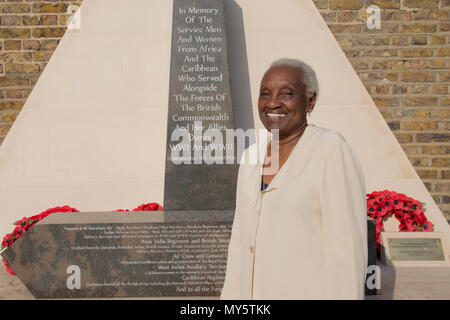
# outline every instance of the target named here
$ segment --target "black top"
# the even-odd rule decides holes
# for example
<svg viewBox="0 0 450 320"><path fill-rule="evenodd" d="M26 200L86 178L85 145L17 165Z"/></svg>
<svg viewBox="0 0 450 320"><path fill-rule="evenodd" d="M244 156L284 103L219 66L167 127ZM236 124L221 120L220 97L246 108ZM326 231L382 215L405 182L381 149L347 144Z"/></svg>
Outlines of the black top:
<svg viewBox="0 0 450 320"><path fill-rule="evenodd" d="M262 181L261 182L261 191L262 191L266 190L269 185L270 184L267 184Z"/></svg>

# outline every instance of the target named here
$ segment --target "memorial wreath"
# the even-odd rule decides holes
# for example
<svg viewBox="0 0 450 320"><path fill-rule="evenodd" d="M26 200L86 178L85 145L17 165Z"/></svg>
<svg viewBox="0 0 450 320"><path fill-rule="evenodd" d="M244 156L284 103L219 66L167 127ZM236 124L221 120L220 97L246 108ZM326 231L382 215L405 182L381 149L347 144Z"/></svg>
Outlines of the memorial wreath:
<svg viewBox="0 0 450 320"><path fill-rule="evenodd" d="M367 195L367 214L376 221L376 240L378 253L380 250L380 237L383 226L383 220L393 215L399 222L399 226L398 228L400 232L433 232L434 226L427 218L424 212L426 204L400 193L393 191L385 190L383 191L375 191Z"/></svg>
<svg viewBox="0 0 450 320"><path fill-rule="evenodd" d="M41 213L30 217L25 217L19 220L14 223L15 227L12 233L9 233L5 235L2 241L1 248L0 252L11 245L15 241L22 236L32 227L37 223L52 213L59 212L80 212L75 208L67 206L58 207L48 209ZM146 203L148 204L143 204L131 210L127 209L121 209L115 210L115 212L124 211L160 211L164 208L157 203ZM2 259L6 267L6 271L11 274L15 274L8 265L4 259Z"/></svg>

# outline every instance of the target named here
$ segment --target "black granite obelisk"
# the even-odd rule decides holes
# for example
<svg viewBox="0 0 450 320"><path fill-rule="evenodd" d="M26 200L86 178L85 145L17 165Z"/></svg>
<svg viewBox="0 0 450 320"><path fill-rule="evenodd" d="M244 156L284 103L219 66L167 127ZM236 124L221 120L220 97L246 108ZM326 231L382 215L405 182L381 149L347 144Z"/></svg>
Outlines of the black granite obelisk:
<svg viewBox="0 0 450 320"><path fill-rule="evenodd" d="M229 70L227 56L227 41L223 0L174 0L173 17L169 99L164 200L164 211L221 210L235 210L235 191L237 171L234 142L226 132L234 129L234 120L231 100Z"/></svg>

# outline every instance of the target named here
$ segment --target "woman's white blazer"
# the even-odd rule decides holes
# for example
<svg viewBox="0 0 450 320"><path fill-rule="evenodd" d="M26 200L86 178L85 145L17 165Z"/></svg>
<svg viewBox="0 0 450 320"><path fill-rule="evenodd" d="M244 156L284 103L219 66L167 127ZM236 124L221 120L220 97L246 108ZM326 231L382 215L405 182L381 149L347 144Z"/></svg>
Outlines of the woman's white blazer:
<svg viewBox="0 0 450 320"><path fill-rule="evenodd" d="M255 145L247 149L241 161L238 178L236 208L229 249L225 281L221 295L221 299L363 299L367 261L367 222L365 182L358 158L340 134L334 131L309 124L286 161L265 191L261 191L262 164L247 159L254 151L264 158L266 147L258 149Z"/></svg>

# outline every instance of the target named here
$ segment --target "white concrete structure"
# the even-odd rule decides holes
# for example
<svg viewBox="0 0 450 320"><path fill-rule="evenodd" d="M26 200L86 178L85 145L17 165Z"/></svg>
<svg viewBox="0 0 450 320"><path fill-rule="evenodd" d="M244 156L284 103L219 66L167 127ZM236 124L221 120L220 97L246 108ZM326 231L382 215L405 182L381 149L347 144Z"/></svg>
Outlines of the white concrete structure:
<svg viewBox="0 0 450 320"><path fill-rule="evenodd" d="M12 230L12 222L25 216L29 216L58 205L69 205L84 211L106 211L121 208L132 208L144 202L163 202L163 192L172 16L172 0L84 0L81 9L81 30L68 30L33 90L21 112L0 148L0 236ZM342 133L360 157L367 182L367 191L388 189L403 193L427 203L427 216L435 224L436 230L450 234L450 227L412 166L318 11L311 0L225 0L228 19L229 55L236 122L239 127L261 127L256 108L260 79L270 63L277 58L292 57L303 60L314 67L318 75L321 93L310 122ZM397 231L397 220L385 226L388 230Z"/></svg>

